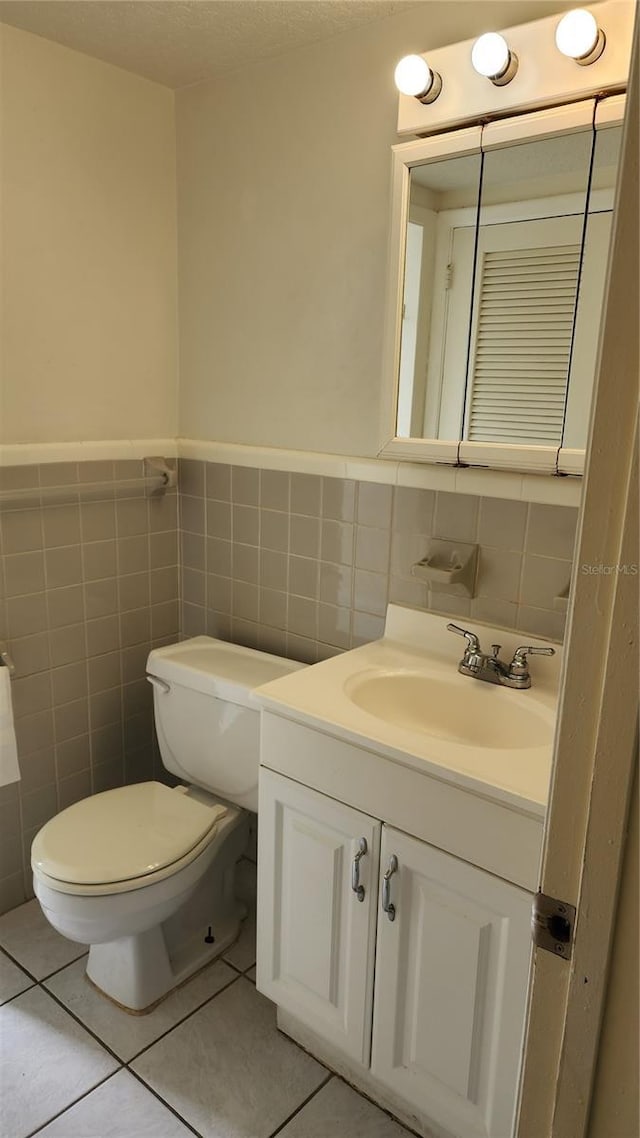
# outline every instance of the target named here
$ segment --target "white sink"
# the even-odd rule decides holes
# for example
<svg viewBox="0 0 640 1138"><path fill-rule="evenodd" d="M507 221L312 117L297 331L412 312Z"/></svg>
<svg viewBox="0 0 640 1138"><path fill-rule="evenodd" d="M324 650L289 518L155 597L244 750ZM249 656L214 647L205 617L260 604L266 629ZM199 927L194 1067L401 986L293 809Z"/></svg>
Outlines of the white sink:
<svg viewBox="0 0 640 1138"><path fill-rule="evenodd" d="M547 799L553 745L561 651L557 646L555 655L531 657L532 687L527 690L512 689L461 675L457 670L464 646L446 629L447 617L389 604L384 637L272 682L253 691L255 702L272 711L448 781L521 808L543 814ZM500 642L502 660L510 660L516 648L525 643L548 648L547 642L470 621L470 626L479 636L483 647Z"/></svg>
<svg viewBox="0 0 640 1138"><path fill-rule="evenodd" d="M468 680L463 688L456 676L439 678L425 672L371 671L350 676L344 686L345 695L358 707L382 721L409 730L472 747L519 750L539 747L552 742L554 719L548 708L519 700L519 692L480 682Z"/></svg>

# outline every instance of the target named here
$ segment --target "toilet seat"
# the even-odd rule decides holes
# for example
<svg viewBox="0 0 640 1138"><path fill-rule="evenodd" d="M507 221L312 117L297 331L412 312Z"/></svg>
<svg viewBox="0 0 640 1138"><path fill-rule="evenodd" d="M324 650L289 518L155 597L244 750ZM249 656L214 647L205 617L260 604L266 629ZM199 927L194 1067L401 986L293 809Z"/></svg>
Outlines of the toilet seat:
<svg viewBox="0 0 640 1138"><path fill-rule="evenodd" d="M191 862L213 841L220 821L227 814L227 807L217 802L204 803L188 796L182 786L173 790L158 782L147 782L103 792L74 804L49 821L38 833L32 847L32 867L39 880L57 891L88 896L120 893L142 888L172 875Z"/></svg>

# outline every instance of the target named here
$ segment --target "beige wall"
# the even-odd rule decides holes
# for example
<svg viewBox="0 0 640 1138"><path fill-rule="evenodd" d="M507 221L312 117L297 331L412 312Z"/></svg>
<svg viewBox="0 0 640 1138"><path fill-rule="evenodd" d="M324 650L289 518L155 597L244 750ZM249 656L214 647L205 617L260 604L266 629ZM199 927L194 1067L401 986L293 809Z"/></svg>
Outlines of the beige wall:
<svg viewBox="0 0 640 1138"><path fill-rule="evenodd" d="M390 147L396 140L397 95L392 78L395 61L409 51L433 48L491 29L542 17L569 5L523 1L487 3L455 1L420 5L401 14L252 68L250 72L187 89L177 94L180 321L180 433L187 437L372 456L378 447L383 304L390 189Z"/></svg>
<svg viewBox="0 0 640 1138"><path fill-rule="evenodd" d="M13 27L1 26L2 35L3 363L0 414L0 440L6 443L87 440L170 436L176 434L176 328L175 139L173 91Z"/></svg>

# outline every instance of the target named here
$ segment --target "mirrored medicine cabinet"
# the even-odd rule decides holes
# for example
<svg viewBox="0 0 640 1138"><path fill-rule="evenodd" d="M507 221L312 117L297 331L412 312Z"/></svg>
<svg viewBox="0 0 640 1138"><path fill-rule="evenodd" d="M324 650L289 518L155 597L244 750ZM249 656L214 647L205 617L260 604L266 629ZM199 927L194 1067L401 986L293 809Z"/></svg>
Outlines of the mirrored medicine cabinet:
<svg viewBox="0 0 640 1138"><path fill-rule="evenodd" d="M606 283L610 235L621 142L624 95L616 95L497 121L393 147L394 178L391 244L392 253L385 367L387 410L382 456L541 473L582 474Z"/></svg>

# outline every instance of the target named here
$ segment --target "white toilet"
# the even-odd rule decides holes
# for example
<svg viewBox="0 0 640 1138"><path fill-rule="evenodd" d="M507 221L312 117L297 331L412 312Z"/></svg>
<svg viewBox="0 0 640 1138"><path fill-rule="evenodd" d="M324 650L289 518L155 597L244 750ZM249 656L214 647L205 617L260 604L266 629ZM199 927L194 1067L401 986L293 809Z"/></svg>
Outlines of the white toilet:
<svg viewBox="0 0 640 1138"><path fill-rule="evenodd" d="M234 897L235 866L247 845L249 814L258 809L259 711L251 705L251 689L305 665L202 636L150 652L146 676L153 685L155 721L163 765L190 785L171 788L154 781L101 792L62 811L40 830L31 846L35 893L50 924L70 940L90 945L86 975L106 995L129 1011L145 1011L234 942L247 909Z"/></svg>

